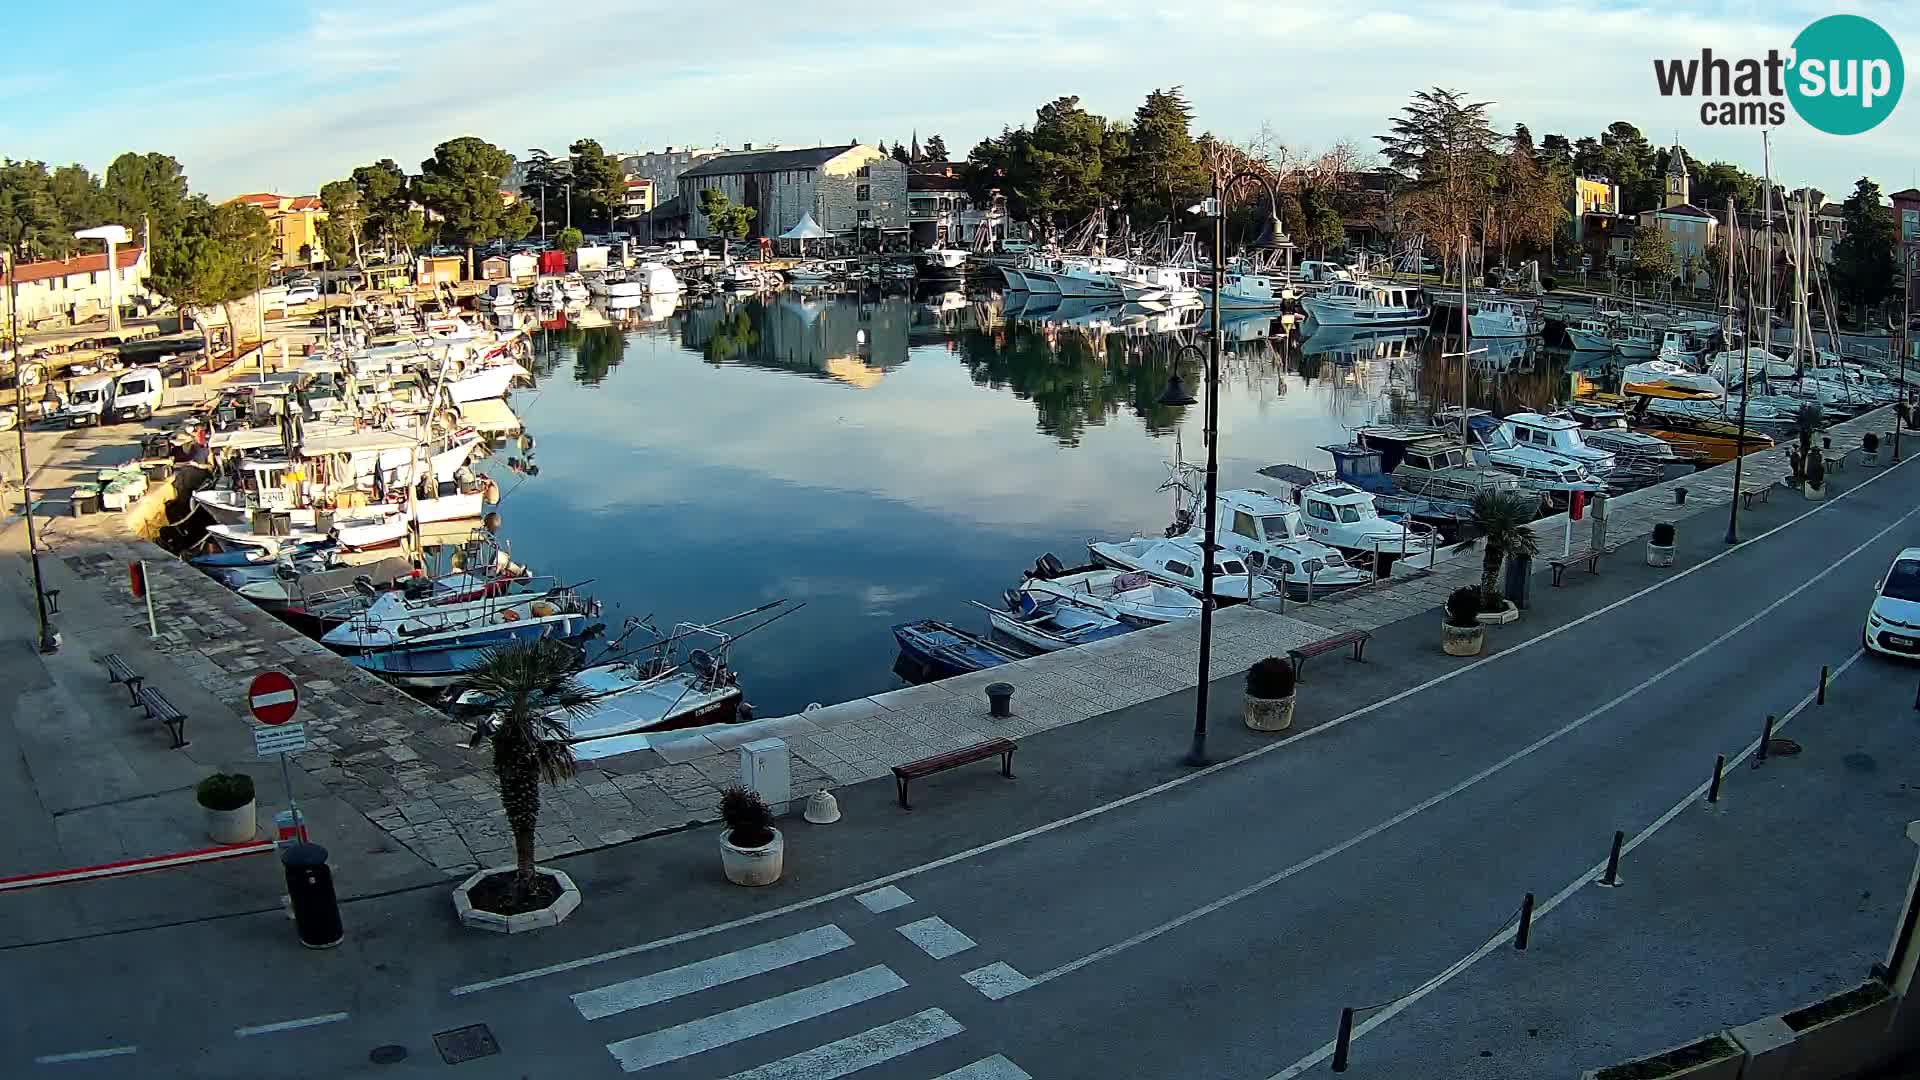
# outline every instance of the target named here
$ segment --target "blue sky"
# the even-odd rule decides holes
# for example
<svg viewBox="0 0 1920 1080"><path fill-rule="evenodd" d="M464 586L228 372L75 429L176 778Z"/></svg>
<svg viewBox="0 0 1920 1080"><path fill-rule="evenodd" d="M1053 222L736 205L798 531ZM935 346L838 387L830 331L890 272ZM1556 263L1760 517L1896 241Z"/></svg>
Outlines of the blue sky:
<svg viewBox="0 0 1920 1080"><path fill-rule="evenodd" d="M1837 10L1791 2L1640 5L1410 2L1071 0L906 5L865 0L739 0L720 6L603 0L332 1L321 4L186 0L169 6L113 0L73 5L14 0L0 32L0 156L104 166L121 149L162 150L181 158L196 188L219 197L262 188L303 194L367 161L390 156L412 170L445 137L478 134L518 154L588 135L619 151L692 144L876 142L941 132L957 157L981 137L1030 120L1039 103L1068 92L1109 116L1127 116L1152 87L1184 84L1200 127L1241 141L1265 126L1301 154L1347 138L1366 149L1413 89L1441 84L1493 102L1496 126L1583 135L1625 118L1662 143L1678 135L1694 155L1760 167L1758 130L1703 128L1694 103L1658 97L1650 60L1692 54L1755 55L1786 46L1808 21ZM1774 137L1776 174L1841 195L1864 173L1894 191L1920 180L1920 90L1911 90L1893 116L1872 132L1847 138L1819 135L1793 117ZM1840 9L1874 18L1920 61L1920 7L1868 0ZM112 60L88 54L93 41L111 43Z"/></svg>

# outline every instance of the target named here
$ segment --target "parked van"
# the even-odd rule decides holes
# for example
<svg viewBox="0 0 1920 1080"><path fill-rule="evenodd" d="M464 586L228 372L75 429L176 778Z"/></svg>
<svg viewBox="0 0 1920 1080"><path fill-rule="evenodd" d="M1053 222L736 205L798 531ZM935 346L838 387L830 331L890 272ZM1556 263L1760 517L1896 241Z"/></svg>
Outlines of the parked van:
<svg viewBox="0 0 1920 1080"><path fill-rule="evenodd" d="M95 377L74 384L66 413L70 425L76 427L91 423L113 422L125 419L145 420L163 405L164 381L158 368L144 367Z"/></svg>

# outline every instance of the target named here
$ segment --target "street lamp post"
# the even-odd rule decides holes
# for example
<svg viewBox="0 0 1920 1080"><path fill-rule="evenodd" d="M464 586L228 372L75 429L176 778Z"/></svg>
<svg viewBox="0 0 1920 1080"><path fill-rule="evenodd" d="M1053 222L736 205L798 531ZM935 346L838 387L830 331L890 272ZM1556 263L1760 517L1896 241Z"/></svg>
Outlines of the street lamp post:
<svg viewBox="0 0 1920 1080"><path fill-rule="evenodd" d="M1739 494L1743 480L1744 461L1746 453L1747 405L1751 390L1748 385L1751 336L1753 332L1754 300L1750 249L1746 256L1749 271L1746 276L1745 313L1742 331L1741 401L1738 415L1734 483L1734 496L1730 501L1729 520L1725 541L1730 546L1738 543L1737 521L1741 501ZM1737 219L1733 199L1729 196L1728 209L1730 238L1728 248L1731 253L1737 233ZM1732 306L1731 289L1727 303Z"/></svg>
<svg viewBox="0 0 1920 1080"><path fill-rule="evenodd" d="M1901 397L1896 406L1896 421L1892 459L1897 465L1901 460L1901 440L1904 416L1910 408L1908 391L1905 384L1906 364L1911 351L1912 298L1914 289L1915 253L1920 250L1920 245L1903 240L1901 248L1902 264L1902 290L1903 302L1900 332L1900 362L1898 390Z"/></svg>
<svg viewBox="0 0 1920 1080"><path fill-rule="evenodd" d="M1206 749L1212 622L1215 599L1213 592L1217 530L1217 456L1219 373L1222 342L1221 317L1221 287L1225 271L1223 258L1224 232L1223 196L1244 179L1258 180L1265 185L1272 201L1270 236L1276 246L1284 241L1284 228L1278 217L1277 191L1270 178L1261 173L1244 170L1223 181L1218 171L1213 174L1210 197L1195 209L1213 218L1210 338L1206 367L1207 394L1202 433L1207 447L1205 474L1200 635L1195 718L1191 746L1182 763L1195 768L1209 764ZM1177 365L1179 357L1194 346L1187 346L1175 357L1176 369L1159 401L1164 405L1190 405L1195 402L1178 380Z"/></svg>

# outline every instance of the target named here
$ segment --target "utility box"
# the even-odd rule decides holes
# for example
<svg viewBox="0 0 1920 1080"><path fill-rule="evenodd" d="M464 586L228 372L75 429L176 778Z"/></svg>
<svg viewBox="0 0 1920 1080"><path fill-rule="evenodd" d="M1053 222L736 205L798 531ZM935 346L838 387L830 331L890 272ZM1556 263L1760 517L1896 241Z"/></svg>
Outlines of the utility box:
<svg viewBox="0 0 1920 1080"><path fill-rule="evenodd" d="M773 737L744 744L738 749L741 786L757 792L776 815L787 813L792 796L789 751L783 739Z"/></svg>
<svg viewBox="0 0 1920 1080"><path fill-rule="evenodd" d="M1603 549L1606 545L1608 510L1608 496L1604 494L1595 494L1592 498L1590 510L1592 522L1591 529L1591 546L1596 550Z"/></svg>
<svg viewBox="0 0 1920 1080"><path fill-rule="evenodd" d="M1532 567L1532 557L1520 554L1509 554L1506 559L1501 590L1503 597L1521 610L1527 610L1530 606L1530 591Z"/></svg>

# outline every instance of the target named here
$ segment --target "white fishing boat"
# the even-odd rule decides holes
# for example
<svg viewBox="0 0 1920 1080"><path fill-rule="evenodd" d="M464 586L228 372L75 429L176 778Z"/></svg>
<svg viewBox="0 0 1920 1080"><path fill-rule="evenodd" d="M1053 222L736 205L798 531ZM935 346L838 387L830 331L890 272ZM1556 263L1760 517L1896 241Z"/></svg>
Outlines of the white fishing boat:
<svg viewBox="0 0 1920 1080"><path fill-rule="evenodd" d="M947 280L962 278L970 253L963 249L934 246L914 254L914 258L918 275L923 278Z"/></svg>
<svg viewBox="0 0 1920 1080"><path fill-rule="evenodd" d="M512 310L518 302L512 284L504 281L498 281L491 284L486 291L476 298L476 305L496 312Z"/></svg>
<svg viewBox="0 0 1920 1080"><path fill-rule="evenodd" d="M1036 651L1050 652L1120 635L1139 627L1091 607L1081 605L1060 597L1043 598L1021 590L1008 590L1004 607L998 608L977 602L973 603L987 612L990 625L996 631Z"/></svg>
<svg viewBox="0 0 1920 1080"><path fill-rule="evenodd" d="M1183 589L1159 583L1143 573L1122 571L1092 565L1068 569L1051 553L1037 559L1034 569L1027 571L1019 591L1043 598L1063 598L1121 620L1141 625L1156 625L1199 616L1202 609L1198 598Z"/></svg>
<svg viewBox="0 0 1920 1080"><path fill-rule="evenodd" d="M1384 562L1390 559L1419 559L1423 565L1443 545L1439 531L1415 522L1381 518L1373 495L1341 480L1325 480L1296 489L1301 510L1297 525L1311 538L1347 554L1371 560L1377 553Z"/></svg>
<svg viewBox="0 0 1920 1080"><path fill-rule="evenodd" d="M1122 542L1089 541L1088 550L1094 561L1118 569L1143 573L1154 579L1200 594L1203 586L1201 548L1199 543L1185 539L1136 538ZM1273 581L1252 571L1242 559L1222 553L1213 559L1212 597L1230 602L1262 599L1276 595L1280 589Z"/></svg>
<svg viewBox="0 0 1920 1080"><path fill-rule="evenodd" d="M1587 318L1568 326L1566 333L1572 347L1578 351L1613 352L1615 328L1609 320L1602 318Z"/></svg>
<svg viewBox="0 0 1920 1080"><path fill-rule="evenodd" d="M1726 397L1726 388L1711 375L1695 371L1683 365L1663 360L1649 360L1628 366L1622 372L1622 393L1627 396L1643 396L1678 399L1712 399Z"/></svg>
<svg viewBox="0 0 1920 1080"><path fill-rule="evenodd" d="M455 404L503 397L516 379L531 379L531 374L517 363L510 362L481 368L445 382L448 399Z"/></svg>
<svg viewBox="0 0 1920 1080"><path fill-rule="evenodd" d="M1279 273L1252 271L1228 271L1222 278L1220 292L1220 306L1223 311L1236 310L1279 309L1296 295L1287 279ZM1214 293L1210 287L1200 292L1201 302L1211 305Z"/></svg>
<svg viewBox="0 0 1920 1080"><path fill-rule="evenodd" d="M1268 577L1282 584L1291 598L1308 599L1370 582L1368 571L1349 565L1340 551L1313 536L1305 526L1300 507L1258 489L1238 489L1218 493L1216 504L1216 542L1226 555L1239 555L1252 573ZM1204 537L1202 510L1203 489L1196 484L1200 470L1189 464L1181 464L1168 484L1188 494L1189 502L1176 517L1171 530L1197 549Z"/></svg>
<svg viewBox="0 0 1920 1080"><path fill-rule="evenodd" d="M1471 335L1473 339L1502 338L1526 338L1539 333L1544 327L1544 321L1532 311L1515 302L1489 299L1473 303L1469 314Z"/></svg>
<svg viewBox="0 0 1920 1080"><path fill-rule="evenodd" d="M1580 463L1592 475L1603 478L1614 470L1618 461L1612 451L1589 445L1585 440L1580 422L1568 417L1544 415L1532 412L1508 414L1501 422L1500 429L1516 446L1528 447Z"/></svg>
<svg viewBox="0 0 1920 1080"><path fill-rule="evenodd" d="M834 281L838 276L827 263L817 261L797 264L785 272L789 282L798 285L824 284Z"/></svg>
<svg viewBox="0 0 1920 1080"><path fill-rule="evenodd" d="M1408 325L1425 321L1428 313L1422 304L1423 294L1418 287L1368 282L1338 282L1321 291L1303 298L1302 303L1317 322L1324 325Z"/></svg>
<svg viewBox="0 0 1920 1080"><path fill-rule="evenodd" d="M681 282L665 264L655 261L649 261L641 264L629 273L629 281L639 284L641 296L664 296L678 294L682 289Z"/></svg>

